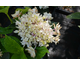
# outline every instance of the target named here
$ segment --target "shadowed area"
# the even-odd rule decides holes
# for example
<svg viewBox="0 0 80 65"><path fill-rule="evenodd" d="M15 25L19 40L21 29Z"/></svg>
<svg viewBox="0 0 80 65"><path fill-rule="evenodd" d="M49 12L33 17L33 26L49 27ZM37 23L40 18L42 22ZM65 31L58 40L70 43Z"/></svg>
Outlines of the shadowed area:
<svg viewBox="0 0 80 65"><path fill-rule="evenodd" d="M79 41L80 37L80 29L78 27L79 23L80 25L80 20L74 20L66 18L66 11L64 15L63 11L62 13L55 10L55 12L52 12L53 14L54 19L52 20L55 22L59 22L61 24L62 28L60 31L61 33L60 39L61 39L59 43L59 44L56 45L52 43L50 43L50 46L48 48L50 53L47 54L47 58L52 59L67 59L65 58L70 59L76 59L80 57L80 47L79 49L80 45L80 39ZM79 12L80 11L80 7L76 7L71 9L75 12Z"/></svg>

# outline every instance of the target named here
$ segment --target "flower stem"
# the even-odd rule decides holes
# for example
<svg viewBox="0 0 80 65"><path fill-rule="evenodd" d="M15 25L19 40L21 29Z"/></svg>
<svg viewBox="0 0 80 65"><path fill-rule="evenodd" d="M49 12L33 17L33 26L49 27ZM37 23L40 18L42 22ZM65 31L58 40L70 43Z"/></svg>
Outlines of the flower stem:
<svg viewBox="0 0 80 65"><path fill-rule="evenodd" d="M12 25L13 22L8 14L6 14L9 19Z"/></svg>

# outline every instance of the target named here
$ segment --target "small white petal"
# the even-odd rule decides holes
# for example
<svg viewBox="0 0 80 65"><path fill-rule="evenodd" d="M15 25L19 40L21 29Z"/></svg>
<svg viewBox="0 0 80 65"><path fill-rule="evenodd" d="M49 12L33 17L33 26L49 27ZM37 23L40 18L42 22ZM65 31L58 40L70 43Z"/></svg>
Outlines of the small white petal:
<svg viewBox="0 0 80 65"><path fill-rule="evenodd" d="M34 59L35 55L35 50L31 47L27 47L29 48L24 50L28 50L28 54L29 52L32 58L33 57Z"/></svg>

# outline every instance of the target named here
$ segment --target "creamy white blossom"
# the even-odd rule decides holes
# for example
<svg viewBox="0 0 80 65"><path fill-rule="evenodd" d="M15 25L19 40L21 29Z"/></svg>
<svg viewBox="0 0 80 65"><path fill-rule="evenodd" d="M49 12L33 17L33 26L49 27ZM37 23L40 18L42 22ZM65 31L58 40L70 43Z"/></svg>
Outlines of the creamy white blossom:
<svg viewBox="0 0 80 65"><path fill-rule="evenodd" d="M36 55L35 50L36 46L46 46L47 48L48 44L46 43L50 43L54 42L56 45L58 41L59 43L60 39L59 38L60 34L59 29L60 31L60 27L59 23L55 26L54 24L54 29L56 30L54 30L50 27L53 26L49 24L49 22L52 18L52 15L49 13L44 13L44 15L43 16L39 14L37 8L36 7L32 9L29 9L28 13L26 14L24 14L20 17L18 17L19 21L15 21L17 22L14 24L18 25L15 27L19 29L17 30L15 30L14 33L18 33L18 34L21 38L21 43L23 46L24 48L26 44L27 45L27 49L25 50L28 50L29 54L30 52L31 57L35 57L36 56L35 53ZM54 35L57 35L57 37L54 37ZM45 20L43 19L48 18ZM54 34L55 33L57 34Z"/></svg>
<svg viewBox="0 0 80 65"><path fill-rule="evenodd" d="M19 9L18 11L15 12L15 14L12 14L13 19L14 18L19 17L21 13Z"/></svg>
<svg viewBox="0 0 80 65"><path fill-rule="evenodd" d="M54 19L53 18L51 13L49 13L45 12L43 16L43 19L47 20L50 24L52 22L50 20Z"/></svg>
<svg viewBox="0 0 80 65"><path fill-rule="evenodd" d="M53 33L56 35L60 36L60 31L59 30L61 29L61 25L60 27L59 23L55 25L53 22L55 32Z"/></svg>
<svg viewBox="0 0 80 65"><path fill-rule="evenodd" d="M24 49L28 51L29 54L30 52L31 57L33 57L34 58L36 54L35 55L35 51L32 47L28 47L28 49Z"/></svg>

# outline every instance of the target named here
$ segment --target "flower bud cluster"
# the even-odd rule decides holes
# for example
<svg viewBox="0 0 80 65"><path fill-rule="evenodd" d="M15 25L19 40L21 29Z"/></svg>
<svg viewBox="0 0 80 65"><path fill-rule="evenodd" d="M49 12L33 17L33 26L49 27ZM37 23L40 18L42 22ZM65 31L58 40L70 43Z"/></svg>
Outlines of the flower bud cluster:
<svg viewBox="0 0 80 65"><path fill-rule="evenodd" d="M53 24L54 26L54 31L51 27L53 26L51 25L50 25L48 21L50 21L52 19L52 15L50 13L48 14L49 13L44 13L44 15L43 16L39 14L37 8L36 7L32 9L29 9L28 13L26 14L24 14L20 17L18 17L19 21L17 20L15 24L18 25L15 27L19 29L17 30L15 30L14 33L18 33L18 34L21 38L22 42L21 40L21 44L22 44L24 48L26 44L27 45L26 49L27 48L26 50L31 54L31 57L35 57L36 55L35 50L36 46L41 46L39 47L44 46L48 46L47 42L48 43L52 43L53 42L57 44L57 42L59 42L60 41L59 36L60 36L60 32L59 31L61 27L60 28L59 22L55 27L55 24ZM56 35L56 37L53 36ZM43 20L46 19L48 20Z"/></svg>

